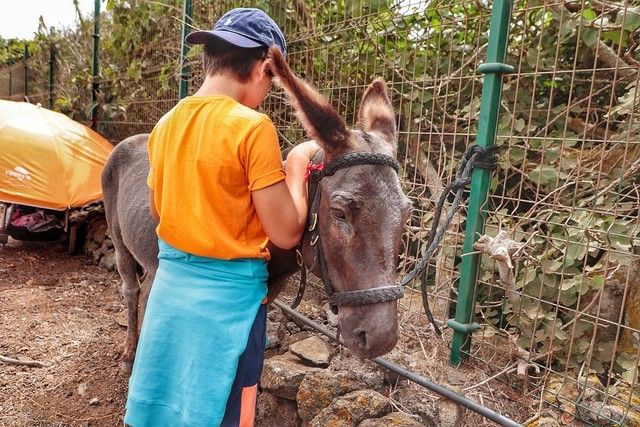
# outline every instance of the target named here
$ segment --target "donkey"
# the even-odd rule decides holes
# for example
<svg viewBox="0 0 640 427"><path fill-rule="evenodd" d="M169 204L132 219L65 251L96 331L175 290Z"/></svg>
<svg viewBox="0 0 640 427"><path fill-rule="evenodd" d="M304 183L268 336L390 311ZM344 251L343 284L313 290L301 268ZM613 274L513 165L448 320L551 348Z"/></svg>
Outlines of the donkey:
<svg viewBox="0 0 640 427"><path fill-rule="evenodd" d="M305 131L322 147L313 163L326 166L318 178L309 183L311 212L309 223L298 249L302 263L296 255L296 250L284 250L270 245L271 259L268 265L269 301L273 300L282 288L286 278L298 271L303 264L324 281L332 295L330 301L337 306L340 330L347 347L362 358L373 358L391 351L395 347L398 337L397 299L403 296L400 288L395 285L396 267L403 228L413 205L402 191L396 168L397 134L395 115L383 79L374 80L364 93L358 113L358 129L352 130L323 96L301 79L293 74L279 50L272 48L270 52L276 84L285 90ZM146 298L157 267L157 238L154 230L156 223L149 213L146 177L148 172L147 135L136 135L121 142L113 151L104 169L102 179L107 220L116 252L117 267L123 281L123 293L127 303L129 317L126 343L122 358L124 369L131 367L138 338L138 302L143 313ZM136 260L146 272L141 292L136 275Z"/></svg>

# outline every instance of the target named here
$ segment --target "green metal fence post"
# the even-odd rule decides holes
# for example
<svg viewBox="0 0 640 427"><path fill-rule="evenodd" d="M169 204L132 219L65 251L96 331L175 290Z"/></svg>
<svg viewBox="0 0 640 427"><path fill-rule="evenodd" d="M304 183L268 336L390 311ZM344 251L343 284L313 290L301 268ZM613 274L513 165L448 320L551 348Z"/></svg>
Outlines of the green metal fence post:
<svg viewBox="0 0 640 427"><path fill-rule="evenodd" d="M181 67L179 89L179 99L182 99L187 96L188 90L189 67L186 63L186 56L188 52L188 47L185 41L185 37L190 31L192 27L192 0L184 0L183 17L182 27L181 50L180 61Z"/></svg>
<svg viewBox="0 0 640 427"><path fill-rule="evenodd" d="M450 363L456 367L461 363L464 353L468 353L470 346L470 333L479 328L478 324L471 322L474 310L475 288L479 263L479 256L473 253L473 245L477 238L484 230L484 216L481 210L486 200L490 182L490 170L478 168L473 170L466 226L457 303L455 317L446 323L455 331L452 341ZM514 71L512 67L503 63L505 58L507 43L509 21L513 0L494 0L490 22L487 56L487 62L479 66L478 71L485 74L482 95L478 128L477 144L485 149L494 144L502 87L502 74Z"/></svg>
<svg viewBox="0 0 640 427"><path fill-rule="evenodd" d="M26 101L28 94L28 66L27 62L29 56L29 52L28 47L25 43L24 50L23 58L24 72L24 95Z"/></svg>
<svg viewBox="0 0 640 427"><path fill-rule="evenodd" d="M8 94L9 100L11 100L12 94L12 72L13 60L11 59L8 60L9 69L8 90Z"/></svg>
<svg viewBox="0 0 640 427"><path fill-rule="evenodd" d="M53 95L54 79L55 52L55 48L52 46L50 46L49 65L49 77L48 90L49 94L48 99L49 109L53 109L54 99Z"/></svg>
<svg viewBox="0 0 640 427"><path fill-rule="evenodd" d="M93 44L92 78L92 85L91 108L90 122L91 128L95 128L97 119L98 103L98 96L99 84L98 80L99 70L99 46L100 14L100 0L94 0L94 21Z"/></svg>

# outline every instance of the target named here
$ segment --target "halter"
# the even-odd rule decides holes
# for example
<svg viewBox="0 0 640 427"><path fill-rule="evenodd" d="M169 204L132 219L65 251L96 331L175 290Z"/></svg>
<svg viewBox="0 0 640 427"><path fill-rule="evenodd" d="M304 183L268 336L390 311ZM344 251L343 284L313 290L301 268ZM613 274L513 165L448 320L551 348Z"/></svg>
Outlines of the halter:
<svg viewBox="0 0 640 427"><path fill-rule="evenodd" d="M332 311L337 314L337 306L354 305L366 305L393 301L404 297L403 286L399 285L388 285L368 289L342 292L336 292L332 286L321 242L318 224L318 214L322 192L318 188L321 180L325 177L331 176L341 169L361 165L384 165L390 167L398 174L399 164L393 157L384 154L368 153L351 153L335 159L328 163L310 164L308 170L310 203L307 224L307 231L311 233L310 244L314 249L316 259L320 266L321 278L324 284ZM300 284L297 296L290 306L294 308L300 303L306 287L306 270L301 252L299 247L296 252L298 264L301 268Z"/></svg>
<svg viewBox="0 0 640 427"><path fill-rule="evenodd" d="M432 227L428 237L424 254L419 262L401 281L399 285L386 286L363 290L335 293L331 286L324 257L316 229L317 223L320 193L317 189L318 182L325 176L332 175L338 170L346 167L365 164L391 166L397 173L399 168L397 161L391 157L379 154L354 153L335 159L324 167L323 163L310 165L308 172L310 179L309 192L313 195L308 217L309 231L313 233L310 244L315 248L316 258L320 264L322 278L330 298L331 307L335 314L338 305L361 305L392 301L403 297L403 287L416 277L420 277L423 305L427 317L432 324L437 335L441 336L441 332L430 311L427 297L426 268L431 257L439 245L455 214L460 209L460 201L465 188L470 182L473 168L478 167L491 170L497 166L496 152L498 147L494 145L486 148L475 144L468 147L461 160L455 178L445 188L437 202L433 217L433 224L439 224L443 207L450 192L454 192L455 196L448 213L441 225ZM301 302L306 286L306 271L299 246L296 252L298 263L301 268L301 274L299 291L290 308L294 308ZM369 135L363 133L366 140Z"/></svg>

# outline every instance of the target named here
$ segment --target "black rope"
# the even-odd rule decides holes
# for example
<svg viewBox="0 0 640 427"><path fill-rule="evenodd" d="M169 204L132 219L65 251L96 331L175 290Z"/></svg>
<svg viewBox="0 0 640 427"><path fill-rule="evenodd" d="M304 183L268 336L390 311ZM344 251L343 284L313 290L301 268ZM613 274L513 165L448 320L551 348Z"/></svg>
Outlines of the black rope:
<svg viewBox="0 0 640 427"><path fill-rule="evenodd" d="M465 188L471 181L471 174L474 167L479 167L487 169L493 169L497 166L496 146L492 146L486 149L478 145L472 145L467 149L462 158L454 180L447 185L441 195L436 205L433 217L432 226L425 245L427 249L415 268L408 273L400 282L400 286L404 286L420 275L423 306L426 316L433 326L436 333L441 336L441 331L434 318L428 304L426 270L431 257L438 247L454 216L460 208L460 202ZM450 209L441 226L439 225L443 207L451 190L456 193Z"/></svg>
<svg viewBox="0 0 640 427"><path fill-rule="evenodd" d="M348 291L330 295L329 301L332 306L349 305L363 305L381 303L392 301L402 298L404 294L403 286L386 286L385 287L373 288L362 290Z"/></svg>

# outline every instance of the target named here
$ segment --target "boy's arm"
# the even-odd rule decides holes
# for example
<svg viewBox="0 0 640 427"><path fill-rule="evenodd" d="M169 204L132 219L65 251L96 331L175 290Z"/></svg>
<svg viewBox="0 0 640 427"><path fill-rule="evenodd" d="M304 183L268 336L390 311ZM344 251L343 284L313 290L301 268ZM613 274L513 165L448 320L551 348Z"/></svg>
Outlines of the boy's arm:
<svg viewBox="0 0 640 427"><path fill-rule="evenodd" d="M157 211L155 206L154 195L154 191L150 189L149 190L149 207L152 218L153 218L157 221L159 221L159 215Z"/></svg>
<svg viewBox="0 0 640 427"><path fill-rule="evenodd" d="M298 217L298 221L304 225L306 221L308 210L308 200L307 183L305 177L308 165L320 147L313 141L307 141L293 147L287 156L285 168L286 174L286 183L292 197Z"/></svg>
<svg viewBox="0 0 640 427"><path fill-rule="evenodd" d="M267 235L276 246L286 249L296 246L299 242L306 222L307 210L307 189L304 177L307 165L319 148L314 142L306 142L293 148L287 157L286 168L287 177L285 181L281 181L273 185L252 192L253 201L259 218Z"/></svg>

